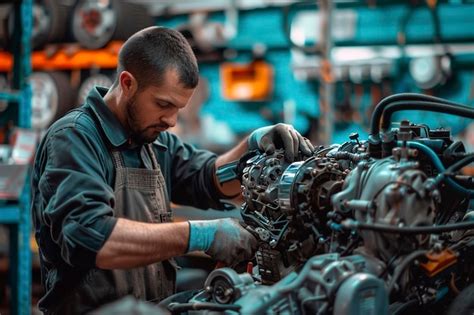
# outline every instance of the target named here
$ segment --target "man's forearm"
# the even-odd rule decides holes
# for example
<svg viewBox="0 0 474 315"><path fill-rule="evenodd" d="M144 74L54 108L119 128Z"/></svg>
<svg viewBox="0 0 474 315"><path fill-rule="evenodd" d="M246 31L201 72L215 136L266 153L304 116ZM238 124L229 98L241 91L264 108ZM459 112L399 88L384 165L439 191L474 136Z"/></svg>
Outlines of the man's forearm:
<svg viewBox="0 0 474 315"><path fill-rule="evenodd" d="M98 253L96 257L96 266L103 269L124 269L143 266L184 254L187 248L189 239L189 226L188 222L171 223L165 223L159 224L138 222L120 218L117 222L110 236Z"/></svg>
<svg viewBox="0 0 474 315"><path fill-rule="evenodd" d="M237 146L217 158L216 163L216 169L221 166L239 159L248 151L248 138L243 139ZM235 196L241 192L240 184L240 180L234 180L226 183L222 185L218 182L217 177L215 177L215 181L216 185L222 194L226 196Z"/></svg>

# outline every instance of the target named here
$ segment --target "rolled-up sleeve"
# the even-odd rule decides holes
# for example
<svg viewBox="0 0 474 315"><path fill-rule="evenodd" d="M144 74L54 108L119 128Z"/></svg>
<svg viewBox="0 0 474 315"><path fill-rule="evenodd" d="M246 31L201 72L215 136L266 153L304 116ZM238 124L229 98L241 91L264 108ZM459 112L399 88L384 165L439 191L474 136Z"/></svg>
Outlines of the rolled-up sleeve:
<svg viewBox="0 0 474 315"><path fill-rule="evenodd" d="M49 136L46 146L48 156L44 170L38 184L38 189L45 201L45 205L41 214L44 227L48 230L51 239L60 249L62 259L68 264L72 266L90 267L95 266L95 256L109 236L116 222L113 209L114 205L114 194L112 188L107 184L104 163L104 156L100 154L101 149L96 140L91 138L87 131L76 125L74 128L68 127L57 130Z"/></svg>
<svg viewBox="0 0 474 315"><path fill-rule="evenodd" d="M221 195L214 182L215 164L217 158L216 154L206 150L197 149L193 146L182 141L175 135L167 133L168 154L171 161L171 169L170 173L171 179L171 193L172 201L178 204L184 205L188 205L203 209L225 209L224 205L220 201Z"/></svg>

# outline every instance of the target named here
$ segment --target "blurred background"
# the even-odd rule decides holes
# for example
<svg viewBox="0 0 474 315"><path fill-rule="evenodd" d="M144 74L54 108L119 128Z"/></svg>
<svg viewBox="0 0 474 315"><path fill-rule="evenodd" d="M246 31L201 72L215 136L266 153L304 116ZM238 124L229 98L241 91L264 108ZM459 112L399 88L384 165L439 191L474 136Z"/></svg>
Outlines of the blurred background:
<svg viewBox="0 0 474 315"><path fill-rule="evenodd" d="M118 52L124 40L138 30L151 25L167 26L178 30L189 40L198 59L201 77L197 90L189 104L180 114L179 121L173 132L194 145L221 153L233 146L255 128L280 122L291 124L315 144L341 143L348 140L351 133L357 133L361 139L366 139L372 111L381 99L394 93L415 92L437 96L472 106L474 101L474 0L416 0L406 1L386 0L302 1L280 0L210 0L204 1L126 0L24 0L0 2L0 223L0 313L30 314L41 292L36 244L30 237L28 167L37 142L50 124L72 109L82 104L89 90L95 85L109 87L114 80ZM408 111L398 113L394 121L405 119L435 127L449 127L457 138L465 140L467 152L474 150L474 122L463 118L440 114ZM196 211L175 206L177 219L225 216L230 215L209 211Z"/></svg>

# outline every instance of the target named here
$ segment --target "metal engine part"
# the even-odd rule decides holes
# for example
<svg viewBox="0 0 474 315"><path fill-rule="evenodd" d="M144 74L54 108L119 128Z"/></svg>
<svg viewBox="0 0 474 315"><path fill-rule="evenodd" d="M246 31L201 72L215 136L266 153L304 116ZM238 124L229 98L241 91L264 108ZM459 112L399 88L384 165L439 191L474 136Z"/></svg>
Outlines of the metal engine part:
<svg viewBox="0 0 474 315"><path fill-rule="evenodd" d="M341 189L344 178L346 174L339 163L333 158L322 156L314 156L304 161L297 161L290 165L284 160L283 151L277 151L271 155L263 154L250 159L243 171L242 182L243 194L246 202L242 209L242 215L247 224L254 228L262 243L257 253L257 262L263 283L270 284L279 280L310 257L320 252L324 252L323 245L320 241L321 235L328 235L330 231L326 224L327 220L326 215L331 209L330 196Z"/></svg>
<svg viewBox="0 0 474 315"><path fill-rule="evenodd" d="M436 210L435 196L439 194L438 190L428 191L427 176L420 170L417 162L403 161L396 161L393 157L380 160L359 163L347 178L343 190L332 196L332 202L336 210L345 213L352 210L356 220L363 222L380 223L397 226L425 226L433 224ZM416 249L426 248L428 244L428 237L402 237L392 234L377 233L372 231L364 231L360 233L364 241L364 247L373 255L387 261L396 254L408 253Z"/></svg>
<svg viewBox="0 0 474 315"><path fill-rule="evenodd" d="M406 315L420 313L443 314L454 309L471 309L469 298L474 278L474 182L473 177L460 173L461 168L474 163L474 153L467 153L461 141L454 142L448 129L431 129L425 125L402 121L397 128L387 128L391 113L397 110L407 110L414 104L418 107L426 106L436 112L446 112L474 118L473 109L414 93L389 97L378 105L372 123L372 134L368 141L359 141L357 134L351 134L349 142L320 148L310 157L299 157L291 164L285 162L282 149L270 155L263 153L246 157L238 161L238 173L242 178L242 188L245 201L240 210L246 229L252 231L259 241L259 248L256 255L256 265L251 274L241 277L227 270L222 274L213 271L204 289L186 307L198 307L227 314L341 314L345 315L388 314Z"/></svg>
<svg viewBox="0 0 474 315"><path fill-rule="evenodd" d="M301 228L305 231L312 231L316 240L320 238L320 233L315 227L326 230L327 214L332 209L331 200L331 196L335 193L341 190L344 178L346 174L339 163L335 159L322 156L314 156L304 161L291 164L285 171L281 177L278 192L278 198L281 210L292 218L293 233L297 233Z"/></svg>
<svg viewBox="0 0 474 315"><path fill-rule="evenodd" d="M283 150L277 150L274 154L268 155L264 154L256 156L247 161L246 166L243 172L242 181L242 188L244 199L249 210L262 215L261 219L263 224L270 223L269 219L277 220L282 216L279 212L278 195L278 185L280 177L289 164L284 159Z"/></svg>
<svg viewBox="0 0 474 315"><path fill-rule="evenodd" d="M456 192L435 180L439 171L432 157L410 145L404 145L405 141L415 141L435 152L449 165L465 156L463 145L452 141L449 131L442 129L431 130L425 125L414 125L404 120L398 129L392 130L388 135L399 142L383 149L392 151L387 157L373 158L367 153L368 142L359 141L355 135L351 135L351 142L320 149L311 157L299 160L289 165L283 160L282 151L272 156L258 155L249 160L243 174L242 185L246 202L242 208L242 215L246 223L252 227L260 239L260 247L256 257L259 272L255 279L265 285L282 283L287 275L299 270L307 260L330 252L341 253L343 260L354 255L363 261L365 273L384 280L389 293L397 292L393 309L412 309L417 295L422 297L419 305L435 303L442 283L448 284L450 280L446 277L433 277L457 262L456 255L446 248L451 244L458 246L457 255L464 257L474 243L457 244L458 240L464 238L472 241L469 233L460 231L445 234L441 237L436 234L424 233L397 233L397 229L429 228L437 224L460 221L467 210L467 202ZM335 299L324 295L329 288L319 285L297 291L300 296L306 295L309 300L303 303L303 299L289 298L280 306L284 309L292 309L294 305L307 308L308 312L328 314L332 311L359 313L355 308L372 303L375 298L368 292L366 302L359 300L352 306L341 306L343 301L350 300L347 294L334 305ZM380 230L353 228L360 222L367 226L376 225L384 229L393 228L391 233ZM460 283L469 284L474 275L472 271L467 271L467 279L457 278ZM327 276L337 278L341 270L335 269ZM332 301L326 305L322 302L308 302L319 298ZM466 273L466 269L456 269L451 272ZM268 289L259 288L255 290L263 294ZM470 181L458 176L465 184ZM347 222L356 222L352 228ZM274 313L278 313L282 310L276 307ZM351 282L356 286L356 276ZM442 265L437 259L445 260Z"/></svg>
<svg viewBox="0 0 474 315"><path fill-rule="evenodd" d="M281 242L287 230L289 222L287 216L280 211L278 200L278 184L283 171L289 164L284 160L284 156L282 150L277 150L274 154L268 155L264 154L255 156L247 161L242 177L242 189L245 202L242 208L242 216L248 225L253 227L262 243L257 252L256 257L263 283L270 284L279 280L293 270L293 269L286 256L282 257L282 252L284 246Z"/></svg>
<svg viewBox="0 0 474 315"><path fill-rule="evenodd" d="M364 272L365 265L362 256L351 256L342 258L337 254L325 254L310 258L299 273L291 273L275 285L271 286L259 286L248 292L241 298L234 303L241 306L240 314L262 314L266 313L277 314L298 314L302 312L308 314L349 314L387 314L388 300L383 281L368 273ZM333 304L334 300L339 301L337 305ZM304 309L299 309L296 305L300 305Z"/></svg>
<svg viewBox="0 0 474 315"><path fill-rule="evenodd" d="M254 281L250 274L244 273L239 275L237 272L230 268L221 268L213 271L210 274L207 278L204 285L206 298L218 304L229 304L233 303L242 296L250 289L255 287ZM202 296L197 296L195 300L202 299Z"/></svg>

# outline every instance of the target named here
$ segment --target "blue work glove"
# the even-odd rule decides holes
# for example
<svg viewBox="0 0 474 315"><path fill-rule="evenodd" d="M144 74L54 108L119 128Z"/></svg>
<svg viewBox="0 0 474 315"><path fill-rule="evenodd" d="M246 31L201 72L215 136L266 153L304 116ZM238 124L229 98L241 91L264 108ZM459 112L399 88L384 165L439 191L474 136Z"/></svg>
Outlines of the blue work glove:
<svg viewBox="0 0 474 315"><path fill-rule="evenodd" d="M250 134L248 141L249 150L254 150L258 149L263 152L270 154L274 153L276 149L284 148L285 154L285 159L289 162L293 162L299 151L304 155L309 156L314 152L314 147L309 140L301 136L291 125L279 123L275 125L264 127L257 129Z"/></svg>
<svg viewBox="0 0 474 315"><path fill-rule="evenodd" d="M188 252L197 250L205 252L217 261L222 262L229 266L234 266L240 262L251 259L256 251L258 244L257 239L248 231L242 227L236 219L226 218L222 219L203 221L188 221L190 226L190 234L189 239Z"/></svg>

